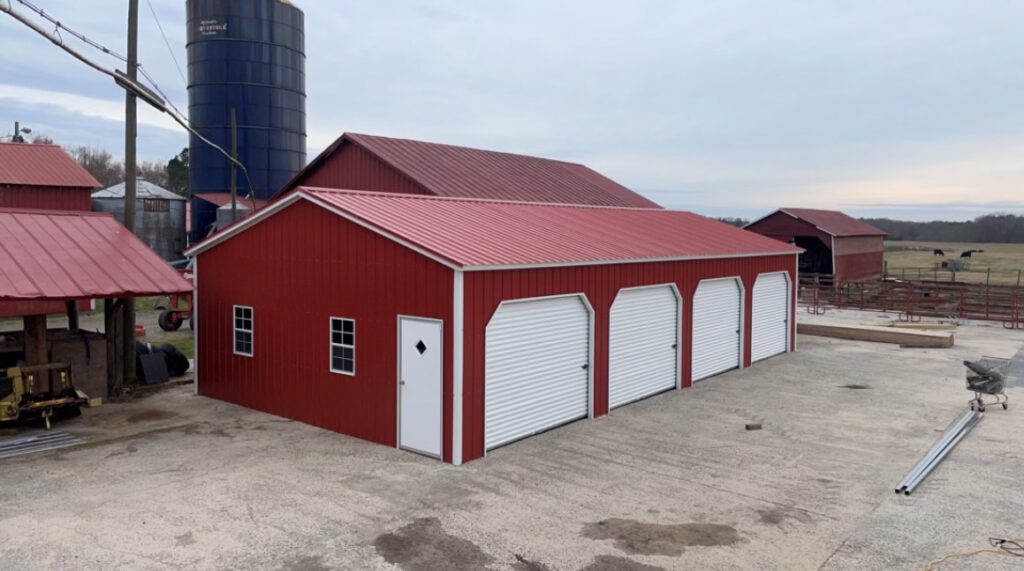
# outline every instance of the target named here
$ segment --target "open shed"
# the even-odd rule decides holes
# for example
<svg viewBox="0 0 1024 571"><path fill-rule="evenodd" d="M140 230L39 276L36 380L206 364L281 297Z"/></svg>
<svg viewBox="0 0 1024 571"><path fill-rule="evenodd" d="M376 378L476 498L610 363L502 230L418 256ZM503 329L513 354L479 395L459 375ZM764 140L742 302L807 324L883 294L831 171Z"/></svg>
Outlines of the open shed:
<svg viewBox="0 0 1024 571"><path fill-rule="evenodd" d="M121 386L121 353L116 349L120 326L120 300L143 296L168 295L191 291L191 284L107 213L0 209L0 301L21 304L28 308L41 303L62 306L68 311L68 330L48 330L46 314L24 314L22 331L0 332L0 381L10 366L44 366L57 362L72 365L72 374L91 397L104 397ZM78 330L76 301L108 298L105 335ZM0 402L9 395L0 394Z"/></svg>
<svg viewBox="0 0 1024 571"><path fill-rule="evenodd" d="M865 281L881 278L884 271L884 242L885 232L839 211L799 208L782 208L745 226L746 230L792 244L804 250L800 257L799 273L833 277L836 282Z"/></svg>
<svg viewBox="0 0 1024 571"><path fill-rule="evenodd" d="M195 259L197 389L199 393L458 464L484 455L487 451L574 420L607 414L611 409L793 349L796 248L686 211L431 197L303 187L186 252Z"/></svg>

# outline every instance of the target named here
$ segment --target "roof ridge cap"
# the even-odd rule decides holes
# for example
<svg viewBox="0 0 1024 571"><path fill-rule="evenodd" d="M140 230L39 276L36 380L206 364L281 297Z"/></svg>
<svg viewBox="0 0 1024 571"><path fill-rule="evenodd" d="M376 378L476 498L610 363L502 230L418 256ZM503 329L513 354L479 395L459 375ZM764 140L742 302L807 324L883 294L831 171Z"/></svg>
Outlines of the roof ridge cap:
<svg viewBox="0 0 1024 571"><path fill-rule="evenodd" d="M356 195L375 196L385 198L436 201L503 204L533 206L613 210L679 212L693 213L688 210L674 210L657 207L637 207L546 202L534 201L519 201L504 199L428 195L352 189L344 189L301 185L295 188L300 191L321 192Z"/></svg>

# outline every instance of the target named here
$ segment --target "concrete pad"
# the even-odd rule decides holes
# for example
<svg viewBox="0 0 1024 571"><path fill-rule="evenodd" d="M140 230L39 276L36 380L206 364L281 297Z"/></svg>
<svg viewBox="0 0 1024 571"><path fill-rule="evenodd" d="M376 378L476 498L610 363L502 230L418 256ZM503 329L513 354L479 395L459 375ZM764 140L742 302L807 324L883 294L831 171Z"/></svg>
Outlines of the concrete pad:
<svg viewBox="0 0 1024 571"><path fill-rule="evenodd" d="M1011 389L1010 410L993 409L913 496L897 496L892 489L964 408L968 399L961 360L986 355L1009 357L1024 343L1024 331L1003 330L998 324L962 324L952 349L904 349L891 345L801 336L798 353L780 356L674 391L492 451L486 458L458 467L191 394L191 386L173 387L133 402L105 405L59 427L89 440L85 446L0 462L0 568L41 569L63 568L478 569L916 569L951 551L986 547L988 536L1023 536L1024 492L1019 484L1024 468L1021 389ZM948 568L1015 568L1020 559L984 555ZM830 315L826 317L864 323L872 314ZM761 422L762 431L746 431L747 422Z"/></svg>

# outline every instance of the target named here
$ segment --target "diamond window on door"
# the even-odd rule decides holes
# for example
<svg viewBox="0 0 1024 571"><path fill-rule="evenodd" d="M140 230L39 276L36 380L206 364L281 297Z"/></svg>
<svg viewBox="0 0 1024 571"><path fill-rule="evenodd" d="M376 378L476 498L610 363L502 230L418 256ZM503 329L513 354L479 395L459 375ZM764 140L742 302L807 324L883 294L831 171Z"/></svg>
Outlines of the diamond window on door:
<svg viewBox="0 0 1024 571"><path fill-rule="evenodd" d="M419 340L417 344L416 343L415 348L419 353L420 355L424 354L427 349L427 347L423 342L422 340Z"/></svg>

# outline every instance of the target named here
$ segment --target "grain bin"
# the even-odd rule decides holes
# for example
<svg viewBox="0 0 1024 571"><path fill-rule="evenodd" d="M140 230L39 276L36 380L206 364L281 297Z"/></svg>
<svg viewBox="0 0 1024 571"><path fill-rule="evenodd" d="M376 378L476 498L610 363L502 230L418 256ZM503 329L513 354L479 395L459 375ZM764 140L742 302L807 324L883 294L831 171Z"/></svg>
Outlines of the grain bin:
<svg viewBox="0 0 1024 571"><path fill-rule="evenodd" d="M185 209L187 203L185 198L148 181L137 179L136 220L136 236L145 244L163 258L169 261L182 259L181 251L186 247ZM123 225L125 202L125 184L121 183L92 194L92 210L112 213Z"/></svg>
<svg viewBox="0 0 1024 571"><path fill-rule="evenodd" d="M224 148L231 148L230 109L235 108L237 129L238 158L247 168L256 199L267 199L304 166L306 143L305 120L305 87L304 16L301 10L285 0L256 0L244 2L225 0L188 0L187 5L187 34L189 119L203 135ZM231 163L219 152L191 136L190 143L190 187L193 194L230 192ZM191 237L197 241L216 220L216 208L207 201L193 198ZM238 172L239 194L248 194L248 188L243 175Z"/></svg>

